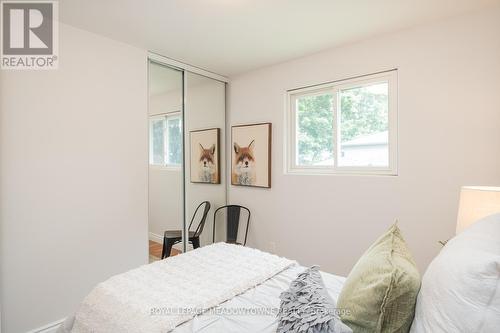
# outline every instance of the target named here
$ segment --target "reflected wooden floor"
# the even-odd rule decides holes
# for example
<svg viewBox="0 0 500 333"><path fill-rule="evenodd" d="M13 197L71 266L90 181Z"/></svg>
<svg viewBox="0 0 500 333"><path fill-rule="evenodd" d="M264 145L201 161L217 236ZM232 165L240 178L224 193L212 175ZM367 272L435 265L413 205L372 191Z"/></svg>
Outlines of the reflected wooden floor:
<svg viewBox="0 0 500 333"><path fill-rule="evenodd" d="M150 262L152 262L156 260L160 260L162 252L162 249L163 245L159 243L149 240L149 254ZM181 253L180 251L174 248L172 248L170 256L174 256Z"/></svg>

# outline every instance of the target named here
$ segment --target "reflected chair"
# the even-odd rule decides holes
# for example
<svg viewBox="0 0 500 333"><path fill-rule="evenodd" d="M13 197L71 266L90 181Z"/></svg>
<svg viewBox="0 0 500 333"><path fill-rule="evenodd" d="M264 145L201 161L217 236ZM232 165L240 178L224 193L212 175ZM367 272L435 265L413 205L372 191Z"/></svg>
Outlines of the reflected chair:
<svg viewBox="0 0 500 333"><path fill-rule="evenodd" d="M214 217L213 236L213 241L215 244L216 228L218 212L219 213L225 212L226 232L226 243L236 244L245 246L247 239L249 224L251 214L249 209L245 207L238 205L228 205L217 208L214 213ZM244 232L244 238L243 235Z"/></svg>
<svg viewBox="0 0 500 333"><path fill-rule="evenodd" d="M199 238L202 232L211 206L208 201L204 201L197 207L193 215L189 225L188 230L189 235L188 242L192 243L194 249L200 247L200 242ZM162 259L169 257L173 245L182 241L182 230L168 230L164 232L162 255ZM196 228L193 232L191 228L196 217L198 212L203 206L203 212Z"/></svg>

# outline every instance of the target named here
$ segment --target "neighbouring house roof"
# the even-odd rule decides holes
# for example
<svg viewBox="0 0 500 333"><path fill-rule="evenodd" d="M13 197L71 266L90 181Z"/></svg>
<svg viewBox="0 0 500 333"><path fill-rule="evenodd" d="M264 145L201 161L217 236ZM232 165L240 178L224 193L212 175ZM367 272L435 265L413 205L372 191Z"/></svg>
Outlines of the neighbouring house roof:
<svg viewBox="0 0 500 333"><path fill-rule="evenodd" d="M346 149L354 150L358 148L365 149L363 148L370 147L383 146L388 145L388 131L383 131L385 132L381 132L357 137L354 139L344 143L342 143L342 150L348 148ZM334 161L332 158L315 163L316 166L329 166L333 165Z"/></svg>
<svg viewBox="0 0 500 333"><path fill-rule="evenodd" d="M344 143L342 143L342 147L364 146L387 145L388 143L388 131L383 131L385 132L381 132L362 136L360 136L354 139Z"/></svg>

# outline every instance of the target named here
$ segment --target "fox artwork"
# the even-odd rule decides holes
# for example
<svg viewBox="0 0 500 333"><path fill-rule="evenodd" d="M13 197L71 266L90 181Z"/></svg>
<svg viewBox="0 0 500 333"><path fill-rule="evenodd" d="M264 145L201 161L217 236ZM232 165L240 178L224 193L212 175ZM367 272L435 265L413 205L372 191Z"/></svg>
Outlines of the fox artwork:
<svg viewBox="0 0 500 333"><path fill-rule="evenodd" d="M213 129L208 129L192 131L190 133L190 155L191 173L190 177L192 183L220 184L220 165L219 161L220 133L220 129L215 128Z"/></svg>
<svg viewBox="0 0 500 333"><path fill-rule="evenodd" d="M215 159L215 151L216 147L214 143L207 149L204 148L202 144L199 144L200 149L199 168L199 181L207 183L217 183L217 173Z"/></svg>
<svg viewBox="0 0 500 333"><path fill-rule="evenodd" d="M271 123L259 123L261 124L238 125L232 126L231 169L231 185L244 186L270 188L271 184L271 134L272 127Z"/></svg>
<svg viewBox="0 0 500 333"><path fill-rule="evenodd" d="M237 143L235 141L234 146L235 158L233 171L232 176L232 183L239 185L255 185L256 181L255 158L253 150L254 150L255 140L252 140L248 146L242 147Z"/></svg>

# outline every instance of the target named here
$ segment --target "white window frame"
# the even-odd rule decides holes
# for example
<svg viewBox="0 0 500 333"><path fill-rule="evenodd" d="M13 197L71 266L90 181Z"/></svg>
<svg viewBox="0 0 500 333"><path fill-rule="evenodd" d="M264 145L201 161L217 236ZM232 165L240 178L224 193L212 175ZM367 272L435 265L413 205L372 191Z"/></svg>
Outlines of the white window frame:
<svg viewBox="0 0 500 333"><path fill-rule="evenodd" d="M182 164L178 164L168 163L168 156L169 152L168 139L169 135L168 122L169 119L180 119L182 129L182 116L180 111L176 111L163 114L153 115L149 116L149 163L150 167L156 168L169 169L181 169ZM154 120L161 120L165 120L164 139L164 157L163 164L153 164L153 145L151 131L151 125ZM183 133L180 134L183 135Z"/></svg>
<svg viewBox="0 0 500 333"><path fill-rule="evenodd" d="M398 176L398 114L397 69L384 72L360 76L359 77L331 82L287 91L286 96L285 122L286 126L285 133L284 162L285 160L285 174L292 174L313 175L320 174L333 175L337 174L346 175L383 175ZM338 99L338 91L346 89L365 86L384 82L388 82L388 137L389 163L388 167L374 167L370 166L362 167L338 166L338 157L340 153L340 123L339 125L340 102ZM333 154L334 166L306 166L297 164L297 117L296 102L297 98L309 95L322 94L330 91L333 95L333 109L332 111L334 119L334 150Z"/></svg>

